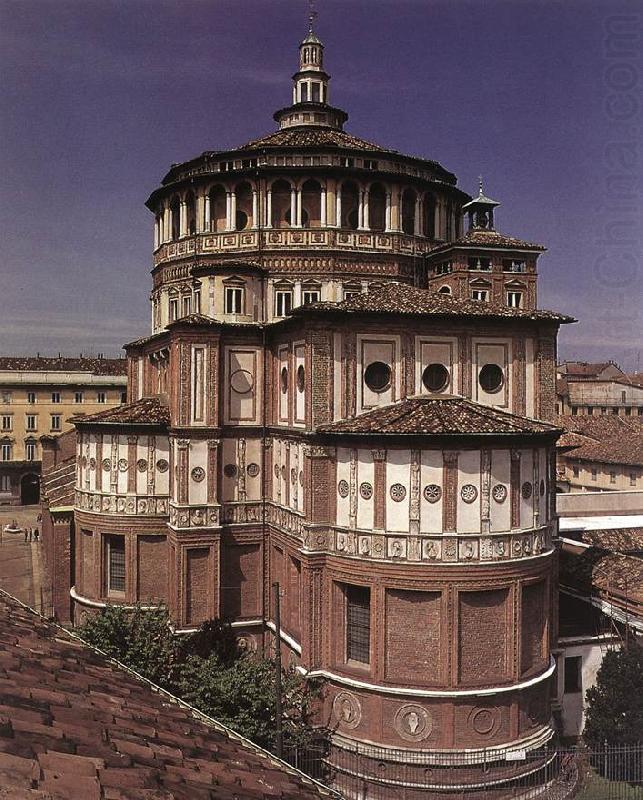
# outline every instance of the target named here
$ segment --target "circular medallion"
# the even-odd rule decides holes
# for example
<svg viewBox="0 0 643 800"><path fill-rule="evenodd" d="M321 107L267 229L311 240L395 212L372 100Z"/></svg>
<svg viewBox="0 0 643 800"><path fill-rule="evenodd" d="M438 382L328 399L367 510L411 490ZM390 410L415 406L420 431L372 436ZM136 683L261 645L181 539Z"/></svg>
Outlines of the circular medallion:
<svg viewBox="0 0 643 800"><path fill-rule="evenodd" d="M247 394L253 389L253 377L251 373L243 369L238 369L231 374L230 381L230 385L233 391L238 394Z"/></svg>
<svg viewBox="0 0 643 800"><path fill-rule="evenodd" d="M156 463L156 467L158 471L162 473L166 472L169 468L169 464L167 460L165 459L159 459Z"/></svg>
<svg viewBox="0 0 643 800"><path fill-rule="evenodd" d="M286 394L288 390L288 370L286 366L281 368L280 377L280 381L281 393Z"/></svg>
<svg viewBox="0 0 643 800"><path fill-rule="evenodd" d="M259 465L255 462L251 462L247 467L247 472L250 477L256 477L259 475L260 469Z"/></svg>
<svg viewBox="0 0 643 800"><path fill-rule="evenodd" d="M303 470L299 472L299 480L300 486L304 487L304 474Z"/></svg>
<svg viewBox="0 0 643 800"><path fill-rule="evenodd" d="M224 475L229 478L234 478L237 474L237 465L230 463L224 466Z"/></svg>
<svg viewBox="0 0 643 800"><path fill-rule="evenodd" d="M92 457L89 461L89 465L91 470L95 470L97 465L96 459Z"/></svg>
<svg viewBox="0 0 643 800"><path fill-rule="evenodd" d="M139 472L144 472L147 470L148 464L146 460L141 458L137 460L136 465Z"/></svg>
<svg viewBox="0 0 643 800"><path fill-rule="evenodd" d="M523 499L527 500L531 498L533 489L532 488L532 484L527 481L522 484L521 492Z"/></svg>
<svg viewBox="0 0 643 800"><path fill-rule="evenodd" d="M498 722L498 717L496 709L484 708L476 708L469 714L469 721L474 731L480 735L485 736L493 734Z"/></svg>
<svg viewBox="0 0 643 800"><path fill-rule="evenodd" d="M347 497L349 493L349 483L345 480L340 480L338 484L338 491L339 495L343 498Z"/></svg>
<svg viewBox="0 0 643 800"><path fill-rule="evenodd" d="M118 464L118 469L123 472L128 470L128 463L126 459L122 458L124 459L119 459Z"/></svg>
<svg viewBox="0 0 643 800"><path fill-rule="evenodd" d="M478 490L474 485L470 484L465 484L461 490L461 497L464 502L470 504L474 502L477 498L478 494Z"/></svg>
<svg viewBox="0 0 643 800"><path fill-rule="evenodd" d="M394 483L390 488L390 496L393 501L398 502L403 501L406 496L406 489L403 485L399 483Z"/></svg>
<svg viewBox="0 0 643 800"><path fill-rule="evenodd" d="M492 492L492 496L494 500L498 503L502 503L506 501L507 495L507 489L505 485L501 484L497 484L493 486Z"/></svg>
<svg viewBox="0 0 643 800"><path fill-rule="evenodd" d="M367 482L360 483L360 489L359 489L361 497L365 500L369 500L373 494L373 488L371 484Z"/></svg>
<svg viewBox="0 0 643 800"><path fill-rule="evenodd" d="M341 691L335 697L333 701L333 712L335 717L343 727L351 729L357 727L360 723L362 714L361 710L361 706L356 696L349 692L345 691Z"/></svg>
<svg viewBox="0 0 643 800"><path fill-rule="evenodd" d="M294 487L297 481L297 473L295 469L296 468L291 468L290 473L291 483Z"/></svg>
<svg viewBox="0 0 643 800"><path fill-rule="evenodd" d="M413 704L408 704L399 708L394 717L394 727L401 738L407 741L419 741L428 738L431 733L432 727L432 721L429 712L421 706Z"/></svg>
<svg viewBox="0 0 643 800"><path fill-rule="evenodd" d="M110 459L106 458L102 460L102 466L105 471L110 471L111 469L111 463Z"/></svg>
<svg viewBox="0 0 643 800"><path fill-rule="evenodd" d="M424 487L423 493L425 500L430 503L437 503L441 499L442 495L442 491L441 487L436 484L430 484Z"/></svg>
<svg viewBox="0 0 643 800"><path fill-rule="evenodd" d="M199 466L195 466L191 471L191 475L192 479L196 482L201 482L205 477L205 470Z"/></svg>
<svg viewBox="0 0 643 800"><path fill-rule="evenodd" d="M542 480L541 478L539 487L540 497L544 496L545 492L545 482L543 478Z"/></svg>

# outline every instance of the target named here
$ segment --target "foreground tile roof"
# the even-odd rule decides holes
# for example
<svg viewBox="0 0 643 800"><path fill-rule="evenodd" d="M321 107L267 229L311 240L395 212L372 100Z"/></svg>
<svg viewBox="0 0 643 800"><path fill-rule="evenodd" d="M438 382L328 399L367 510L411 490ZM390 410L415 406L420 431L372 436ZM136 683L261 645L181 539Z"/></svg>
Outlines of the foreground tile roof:
<svg viewBox="0 0 643 800"><path fill-rule="evenodd" d="M42 500L47 502L48 507L72 506L74 502L76 475L76 459L74 455L60 463L52 470L43 472L41 479Z"/></svg>
<svg viewBox="0 0 643 800"><path fill-rule="evenodd" d="M461 397L437 395L428 395L409 398L394 404L372 410L354 418L317 427L318 433L341 434L363 434L388 435L392 434L421 435L518 435L540 433L556 433L558 429L551 424L523 417L470 401Z"/></svg>
<svg viewBox="0 0 643 800"><path fill-rule="evenodd" d="M595 547L605 550L626 553L639 553L643 554L643 528L639 527L632 527L630 528L606 529L586 530L582 532L582 540L587 543Z"/></svg>
<svg viewBox="0 0 643 800"><path fill-rule="evenodd" d="M312 314L322 312L349 313L380 313L414 315L423 315L496 318L507 318L566 323L576 321L571 317L551 311L539 310L531 311L462 299L437 292L416 288L400 282L390 281L383 285L362 294L355 295L339 303L321 302L298 307L290 313L295 316Z"/></svg>
<svg viewBox="0 0 643 800"><path fill-rule="evenodd" d="M398 152L352 135L344 131L330 128L301 126L303 127L279 130L263 137L249 142L236 149L240 150L259 149L270 147L320 147L327 146L386 153L396 153Z"/></svg>
<svg viewBox="0 0 643 800"><path fill-rule="evenodd" d="M98 375L127 375L127 360L120 358L79 358L57 357L6 357L0 357L0 371L79 372L83 371Z"/></svg>
<svg viewBox="0 0 643 800"><path fill-rule="evenodd" d="M635 417L623 417L615 415L603 415L597 416L581 415L577 416L559 415L556 423L566 431L559 441L559 448L572 448L566 454L569 459L612 464L621 464L633 466L643 466L643 418Z"/></svg>
<svg viewBox="0 0 643 800"><path fill-rule="evenodd" d="M497 231L473 228L458 239L440 246L431 251L431 254L445 251L457 246L466 247L497 247L509 249L523 249L544 251L546 249L543 245L507 236Z"/></svg>
<svg viewBox="0 0 643 800"><path fill-rule="evenodd" d="M306 800L337 796L255 745L131 673L0 591L0 799L5 800L201 800Z"/></svg>
<svg viewBox="0 0 643 800"><path fill-rule="evenodd" d="M163 426L169 424L170 420L169 409L156 398L144 398L132 403L126 404L93 414L87 415L79 415L69 418L74 424L79 425L86 423L148 425Z"/></svg>

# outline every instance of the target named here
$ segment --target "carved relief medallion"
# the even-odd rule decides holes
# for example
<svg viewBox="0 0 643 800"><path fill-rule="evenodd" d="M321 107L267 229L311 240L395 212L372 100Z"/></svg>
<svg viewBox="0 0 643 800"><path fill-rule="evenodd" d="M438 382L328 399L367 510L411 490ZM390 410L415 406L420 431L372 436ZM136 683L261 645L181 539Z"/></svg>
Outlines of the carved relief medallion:
<svg viewBox="0 0 643 800"><path fill-rule="evenodd" d="M111 469L111 463L110 459L106 458L102 460L102 466L104 470L109 472Z"/></svg>
<svg viewBox="0 0 643 800"><path fill-rule="evenodd" d="M485 708L474 708L469 715L469 723L475 732L482 736L488 736L493 735L499 725L499 714L497 709Z"/></svg>
<svg viewBox="0 0 643 800"><path fill-rule="evenodd" d="M391 499L395 502L400 502L404 500L407 492L406 487L399 483L394 483L390 488L390 495Z"/></svg>
<svg viewBox="0 0 643 800"><path fill-rule="evenodd" d="M360 484L360 496L365 500L370 500L373 494L373 488L371 484L372 483L364 482Z"/></svg>
<svg viewBox="0 0 643 800"><path fill-rule="evenodd" d="M192 469L191 474L192 479L196 482L201 482L205 477L205 471L201 466L197 466Z"/></svg>
<svg viewBox="0 0 643 800"><path fill-rule="evenodd" d="M303 470L300 470L299 475L299 482L300 486L304 487L304 474Z"/></svg>
<svg viewBox="0 0 643 800"><path fill-rule="evenodd" d="M436 484L430 484L424 487L423 493L425 500L430 503L434 503L439 502L442 496L442 488Z"/></svg>
<svg viewBox="0 0 643 800"><path fill-rule="evenodd" d="M119 459L118 464L118 470L123 472L128 470L128 462L127 460L123 458L124 459Z"/></svg>
<svg viewBox="0 0 643 800"><path fill-rule="evenodd" d="M297 481L297 473L295 468L291 468L290 473L291 483L294 487Z"/></svg>
<svg viewBox="0 0 643 800"><path fill-rule="evenodd" d="M274 474L276 478L279 478L280 476L280 471L279 466L275 464L274 469Z"/></svg>
<svg viewBox="0 0 643 800"><path fill-rule="evenodd" d="M139 472L144 472L147 470L148 464L147 460L142 458L137 460L136 465Z"/></svg>
<svg viewBox="0 0 643 800"><path fill-rule="evenodd" d="M345 498L349 495L349 485L347 481L342 479L338 484L338 492L341 498Z"/></svg>
<svg viewBox="0 0 643 800"><path fill-rule="evenodd" d="M461 497L464 502L468 504L472 503L476 500L478 495L478 491L476 487L472 484L466 484L462 486L461 493Z"/></svg>
<svg viewBox="0 0 643 800"><path fill-rule="evenodd" d="M230 463L224 466L224 475L229 478L234 478L237 474L237 465Z"/></svg>
<svg viewBox="0 0 643 800"><path fill-rule="evenodd" d="M252 461L247 467L247 474L253 478L259 476L260 468L258 464Z"/></svg>
<svg viewBox="0 0 643 800"><path fill-rule="evenodd" d="M336 719L345 727L351 729L357 727L361 720L362 713L361 706L357 697L351 693L346 691L341 691L335 697L333 701L333 712Z"/></svg>
<svg viewBox="0 0 643 800"><path fill-rule="evenodd" d="M521 492L523 499L527 500L531 498L533 489L532 488L532 484L527 481L522 484Z"/></svg>
<svg viewBox="0 0 643 800"><path fill-rule="evenodd" d="M545 492L545 482L543 478L542 480L541 478L539 487L540 497L544 496Z"/></svg>
<svg viewBox="0 0 643 800"><path fill-rule="evenodd" d="M158 471L162 473L166 472L169 468L169 464L167 460L165 459L159 459L156 463L156 467Z"/></svg>
<svg viewBox="0 0 643 800"><path fill-rule="evenodd" d="M396 731L401 738L407 741L420 741L429 737L432 730L432 720L428 711L419 705L411 704L400 707L394 717L393 725Z"/></svg>
<svg viewBox="0 0 643 800"><path fill-rule="evenodd" d="M507 489L505 485L501 484L497 484L493 486L492 493L493 498L498 504L504 503L507 497Z"/></svg>

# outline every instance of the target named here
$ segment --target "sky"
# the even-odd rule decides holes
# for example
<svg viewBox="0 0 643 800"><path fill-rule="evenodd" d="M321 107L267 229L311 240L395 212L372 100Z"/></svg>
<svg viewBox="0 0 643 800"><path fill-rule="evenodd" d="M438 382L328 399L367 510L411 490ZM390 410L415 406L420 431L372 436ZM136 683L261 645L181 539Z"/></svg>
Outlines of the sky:
<svg viewBox="0 0 643 800"><path fill-rule="evenodd" d="M186 161L202 152L236 146L276 129L271 113L289 103L299 44L307 29L307 0L0 0L0 350L1 354L120 353L121 344L149 333L153 217L143 204L172 163ZM581 321L561 330L559 359L615 360L626 370L642 369L641 350L643 175L642 165L643 5L630 0L317 0L316 31L325 45L325 67L331 75L331 102L349 112L347 131L409 154L435 159L458 176L459 187L474 193L483 174L486 194L501 202L495 226L506 234L545 244L549 250L540 259L539 306L569 313Z"/></svg>

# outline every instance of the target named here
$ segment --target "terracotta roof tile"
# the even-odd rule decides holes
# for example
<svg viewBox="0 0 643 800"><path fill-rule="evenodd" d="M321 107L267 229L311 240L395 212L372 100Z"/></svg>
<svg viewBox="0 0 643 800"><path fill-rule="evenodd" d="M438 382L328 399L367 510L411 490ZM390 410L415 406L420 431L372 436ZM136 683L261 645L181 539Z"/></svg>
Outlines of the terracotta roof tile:
<svg viewBox="0 0 643 800"><path fill-rule="evenodd" d="M6 357L0 357L0 371L44 371L75 372L84 371L96 375L127 375L127 361L123 358L108 358L28 357Z"/></svg>
<svg viewBox="0 0 643 800"><path fill-rule="evenodd" d="M567 432L559 440L559 447L571 449L566 454L567 458L609 464L621 464L633 466L643 466L643 419L636 417L622 417L615 415L603 415L597 416L581 415L577 416L559 415L556 423Z"/></svg>
<svg viewBox="0 0 643 800"><path fill-rule="evenodd" d="M156 398L144 398L132 403L126 404L90 415L72 417L71 421L76 425L91 424L123 424L164 426L169 424L169 409Z"/></svg>
<svg viewBox="0 0 643 800"><path fill-rule="evenodd" d="M458 239L440 246L431 251L431 254L435 252L442 252L458 246L471 247L471 246L482 247L497 247L509 249L524 249L544 251L546 249L543 245L507 236L497 231L473 228Z"/></svg>
<svg viewBox="0 0 643 800"><path fill-rule="evenodd" d="M341 434L408 435L519 435L539 433L555 434L558 429L551 424L512 414L459 397L436 395L414 397L367 412L357 417L317 427L319 433Z"/></svg>
<svg viewBox="0 0 643 800"><path fill-rule="evenodd" d="M542 321L549 320L564 323L576 321L571 317L546 310L530 311L457 298L453 296L422 289L418 289L400 282L390 281L385 284L368 292L355 295L339 303L321 302L298 307L290 313L296 316L325 312L338 313L366 313L420 315L496 318L506 318Z"/></svg>
<svg viewBox="0 0 643 800"><path fill-rule="evenodd" d="M352 135L342 130L321 127L303 126L279 130L258 139L250 141L236 150L249 150L269 148L298 147L320 147L329 146L335 148L341 148L388 153L396 153L398 152Z"/></svg>
<svg viewBox="0 0 643 800"><path fill-rule="evenodd" d="M214 721L206 718L134 675L0 591L0 799L85 800L172 800L278 798L292 797L301 800L337 796Z"/></svg>
<svg viewBox="0 0 643 800"><path fill-rule="evenodd" d="M624 553L639 553L643 554L643 528L639 527L633 527L629 528L587 530L582 532L582 540L600 549Z"/></svg>

